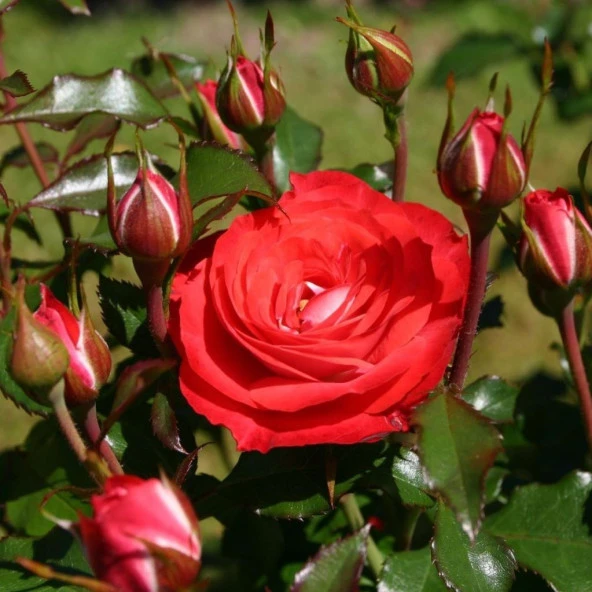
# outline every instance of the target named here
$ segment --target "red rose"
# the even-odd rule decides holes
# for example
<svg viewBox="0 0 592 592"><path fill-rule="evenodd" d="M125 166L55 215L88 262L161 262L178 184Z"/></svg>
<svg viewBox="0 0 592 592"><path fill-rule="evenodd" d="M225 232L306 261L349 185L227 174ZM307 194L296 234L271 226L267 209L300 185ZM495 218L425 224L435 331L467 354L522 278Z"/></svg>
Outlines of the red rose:
<svg viewBox="0 0 592 592"><path fill-rule="evenodd" d="M156 479L144 480L134 476L112 476L105 484L104 493L90 498L94 513L93 518L81 517L78 529L90 564L98 579L113 585L122 592L158 592L185 589L196 580L200 567L201 547L196 516L184 495L170 483Z"/></svg>
<svg viewBox="0 0 592 592"><path fill-rule="evenodd" d="M172 286L170 331L181 356L180 380L183 393L194 409L214 423L229 427L242 450L266 451L273 447L331 443L345 444L376 440L393 431L406 429L406 415L440 381L454 348L467 287L469 264L466 237L459 237L448 220L423 205L393 202L352 175L334 171L291 176L293 189L282 196L280 208L268 208L237 218L222 236L201 240L187 255Z"/></svg>

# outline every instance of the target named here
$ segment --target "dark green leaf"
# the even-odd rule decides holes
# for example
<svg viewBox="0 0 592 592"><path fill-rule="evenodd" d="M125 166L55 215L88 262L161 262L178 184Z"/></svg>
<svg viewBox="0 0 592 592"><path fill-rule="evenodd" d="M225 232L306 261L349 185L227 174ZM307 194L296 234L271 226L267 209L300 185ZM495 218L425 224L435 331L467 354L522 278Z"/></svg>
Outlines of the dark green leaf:
<svg viewBox="0 0 592 592"><path fill-rule="evenodd" d="M31 164L28 154L22 145L19 145L5 153L0 164L0 175L8 166L13 166L23 168ZM57 163L59 159L59 155L57 149L51 144L44 142L39 142L34 145L42 161L46 163Z"/></svg>
<svg viewBox="0 0 592 592"><path fill-rule="evenodd" d="M524 51L520 40L508 34L490 34L482 32L469 32L459 39L449 48L441 54L430 75L429 82L432 86L443 86L449 73L453 71L457 79L470 77L478 74L491 65L515 57Z"/></svg>
<svg viewBox="0 0 592 592"><path fill-rule="evenodd" d="M429 485L426 480L425 474L418 455L410 449L401 447L397 455L395 455L392 466L392 475L402 502L408 506L413 506L428 507L433 505L434 501L427 493L430 489Z"/></svg>
<svg viewBox="0 0 592 592"><path fill-rule="evenodd" d="M592 477L590 473L574 472L555 484L549 485L532 484L515 490L507 506L486 519L484 530L493 535L503 538L513 550L520 565L539 573L559 592L584 592L590 589L592 578L592 541L587 528L582 521L584 506L592 489Z"/></svg>
<svg viewBox="0 0 592 592"><path fill-rule="evenodd" d="M5 514L7 522L18 532L32 536L43 536L53 528L54 524L41 514L40 507L46 496L51 492L55 492L48 500L44 507L47 512L61 519L76 521L79 511L87 512L88 503L77 494L63 487L73 486L90 488L94 485L74 455L53 419L48 419L34 426L25 443L24 450L9 451L2 456L3 487L0 493L0 501L5 504Z"/></svg>
<svg viewBox="0 0 592 592"><path fill-rule="evenodd" d="M167 396L161 393L157 393L153 400L151 417L152 425L155 434L166 447L184 454L188 454L181 444L179 433L177 420L173 409L169 402Z"/></svg>
<svg viewBox="0 0 592 592"><path fill-rule="evenodd" d="M0 80L0 90L6 92L15 97L25 96L35 91L30 83L27 76L24 72L17 70L11 75Z"/></svg>
<svg viewBox="0 0 592 592"><path fill-rule="evenodd" d="M485 481L485 503L488 504L496 500L500 495L504 480L510 473L508 469L498 466L493 466L488 472Z"/></svg>
<svg viewBox="0 0 592 592"><path fill-rule="evenodd" d="M131 71L136 77L144 82L157 98L165 98L176 96L180 92L173 83L165 65L160 56L164 57L174 69L178 79L186 89L191 89L195 83L202 79L205 69L205 64L187 55L164 53L160 53L157 58L150 54L141 56L133 61Z"/></svg>
<svg viewBox="0 0 592 592"><path fill-rule="evenodd" d="M419 453L433 489L437 490L447 501L455 511L459 521L465 531L471 538L475 537L480 525L484 501L483 488L485 476L498 454L502 449L499 434L486 418L480 415L465 402L447 393L439 393L418 408L414 414L413 423L420 427L419 446Z"/></svg>
<svg viewBox="0 0 592 592"><path fill-rule="evenodd" d="M50 566L56 570L71 575L81 575L90 576L91 574L81 546L70 533L59 528L55 528L42 538L10 537L5 538L0 541L0 579L2 592L47 592L59 590L61 592L79 592L79 588L67 585L60 582L44 580L32 574L14 563L14 558L20 556L30 558Z"/></svg>
<svg viewBox="0 0 592 592"><path fill-rule="evenodd" d="M287 191L290 187L289 180L289 172L306 173L317 169L321 159L321 150L323 138L323 132L318 126L302 118L288 106L276 128L276 141L273 151L273 160L276 185L281 192Z"/></svg>
<svg viewBox="0 0 592 592"><path fill-rule="evenodd" d="M392 187L393 166L393 162L389 161L380 165L375 165L368 163L363 163L358 165L352 169L345 171L354 175L364 181L376 190L384 193Z"/></svg>
<svg viewBox="0 0 592 592"><path fill-rule="evenodd" d="M100 302L104 321L109 331L121 344L126 346L136 353L149 357L158 355L147 324L146 303L144 294L141 288L130 283L111 279L100 275L99 285Z"/></svg>
<svg viewBox="0 0 592 592"><path fill-rule="evenodd" d="M15 310L11 309L5 317L0 322L0 388L3 394L14 402L19 407L31 414L45 415L49 412L49 408L38 403L29 397L21 387L15 382L10 373L9 369L14 327L16 318Z"/></svg>
<svg viewBox="0 0 592 592"><path fill-rule="evenodd" d="M22 232L30 239L40 245L42 242L41 238L32 222L31 218L25 213L23 213L18 215L13 223L13 229L16 229ZM11 210L0 202L0 223L5 223L10 214ZM14 268L15 261L18 261L18 258L13 256L11 260L12 267Z"/></svg>
<svg viewBox="0 0 592 592"><path fill-rule="evenodd" d="M62 5L72 13L80 15L90 16L90 12L87 5L86 0L59 0Z"/></svg>
<svg viewBox="0 0 592 592"><path fill-rule="evenodd" d="M220 145L201 142L191 144L187 152L187 180L192 203L196 204L207 198L239 193L247 189L272 197L273 192L266 178L260 173L251 159L246 155Z"/></svg>
<svg viewBox="0 0 592 592"><path fill-rule="evenodd" d="M61 211L76 211L90 215L95 215L105 210L107 198L107 161L101 153L80 161L67 170L54 182L38 194L29 202L30 206ZM136 155L132 153L121 153L111 156L117 197L121 197L132 184L136 177L138 170L138 163Z"/></svg>
<svg viewBox="0 0 592 592"><path fill-rule="evenodd" d="M504 592L510 589L514 577L515 563L513 555L501 542L483 531L479 533L474 541L470 540L456 520L453 511L440 502L436 519L433 549L434 556L439 572L450 588L459 592L471 591L488 592Z"/></svg>
<svg viewBox="0 0 592 592"><path fill-rule="evenodd" d="M101 113L93 113L84 117L80 122L68 147L63 162L67 162L70 158L84 149L92 140L107 137L116 131L119 124L118 120L114 116Z"/></svg>
<svg viewBox="0 0 592 592"><path fill-rule="evenodd" d="M395 553L386 558L385 564L378 585L377 592L446 592L447 588L438 575L436 568L432 562L430 548L426 547L418 550Z"/></svg>
<svg viewBox="0 0 592 592"><path fill-rule="evenodd" d="M366 557L367 551L367 540L370 527L366 526L356 533L329 546L322 547L316 556L309 560L302 570L297 573L293 584L290 592L356 592L359 588L359 581Z"/></svg>
<svg viewBox="0 0 592 592"><path fill-rule="evenodd" d="M518 388L509 384L499 377L495 376L485 376L474 382L465 388L462 394L462 398L481 414L495 422L510 422L513 420L514 410L519 392Z"/></svg>
<svg viewBox="0 0 592 592"><path fill-rule="evenodd" d="M0 123L12 123L20 121L32 121L41 123L57 130L68 130L76 126L84 116L93 113L109 114L129 123L146 128L154 126L168 115L164 107L145 86L130 74L120 69L114 69L94 77L86 77L71 75L56 76L49 85L40 91L28 102L20 106L0 119Z"/></svg>

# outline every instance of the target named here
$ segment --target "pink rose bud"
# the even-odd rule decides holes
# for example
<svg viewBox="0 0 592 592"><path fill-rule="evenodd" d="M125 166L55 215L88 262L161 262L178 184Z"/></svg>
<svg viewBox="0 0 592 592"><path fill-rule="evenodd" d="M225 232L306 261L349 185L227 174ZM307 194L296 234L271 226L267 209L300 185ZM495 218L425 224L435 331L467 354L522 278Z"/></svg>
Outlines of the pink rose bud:
<svg viewBox="0 0 592 592"><path fill-rule="evenodd" d="M518 259L519 265L525 276L534 284L544 289L560 288L566 290L590 282L592 278L592 229L574 204L572 198L564 188L558 188L553 192L546 190L536 190L527 195L523 203L522 232L518 247Z"/></svg>
<svg viewBox="0 0 592 592"><path fill-rule="evenodd" d="M101 336L95 329L85 307L78 318L52 294L48 287L41 284L41 305L33 315L36 322L42 325L59 339L69 354L69 364L65 373L65 399L69 407L92 401L97 398L100 388L107 382L110 372L112 363L109 348Z"/></svg>
<svg viewBox="0 0 592 592"><path fill-rule="evenodd" d="M456 135L441 145L438 161L438 179L442 192L450 199L465 209L483 211L501 209L518 197L525 186L527 175L524 157L515 139L503 130L504 118L496 113L488 111L483 112L476 108Z"/></svg>
<svg viewBox="0 0 592 592"><path fill-rule="evenodd" d="M409 48L401 38L393 32L363 26L349 1L346 7L349 19L336 19L350 28L349 40L345 60L346 72L353 87L360 93L371 98L378 104L391 103L396 103L412 80L414 71L412 54Z"/></svg>
<svg viewBox="0 0 592 592"><path fill-rule="evenodd" d="M24 302L24 281L17 286L16 308L17 319L11 358L10 371L15 381L29 392L34 399L43 404L48 404L47 395L52 388L56 385L69 368L69 357L67 348L59 337L43 323L36 319Z"/></svg>
<svg viewBox="0 0 592 592"><path fill-rule="evenodd" d="M227 145L234 149L247 150L247 144L240 135L232 131L227 127L223 123L216 107L216 94L218 85L216 81L212 80L208 80L204 83L196 83L195 87L202 109L204 117L204 122L207 127L207 132L209 136L222 145Z"/></svg>
<svg viewBox="0 0 592 592"><path fill-rule="evenodd" d="M140 261L163 261L182 253L189 244L191 232L191 221L186 220L186 208L182 206L180 197L172 186L152 165L150 159L147 155L143 158L147 166L140 168L132 186L117 204L110 200L108 212L111 231L118 248L125 254Z"/></svg>
<svg viewBox="0 0 592 592"><path fill-rule="evenodd" d="M188 500L182 492L166 480L150 479L144 480L134 476L113 476L106 481L103 494L92 496L93 518L80 516L79 534L90 564L96 576L101 580L112 585L121 592L169 592L187 590L196 580L200 567L201 547L197 518Z"/></svg>

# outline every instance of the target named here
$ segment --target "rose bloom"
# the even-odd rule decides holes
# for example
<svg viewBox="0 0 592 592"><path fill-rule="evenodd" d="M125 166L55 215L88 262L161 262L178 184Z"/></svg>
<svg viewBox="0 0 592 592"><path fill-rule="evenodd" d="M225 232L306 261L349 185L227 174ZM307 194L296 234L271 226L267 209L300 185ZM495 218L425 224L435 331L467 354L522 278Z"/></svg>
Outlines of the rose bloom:
<svg viewBox="0 0 592 592"><path fill-rule="evenodd" d="M291 174L292 190L282 195L279 208L267 208L237 218L225 233L200 240L185 257L172 285L170 331L181 358L180 375L181 390L195 411L230 429L240 449L265 452L274 447L329 443L346 444L377 440L391 432L407 429L407 415L439 382L452 355L463 312L469 269L466 237L459 237L448 220L438 213L419 204L395 203L352 175L339 172L318 172L305 175Z"/></svg>

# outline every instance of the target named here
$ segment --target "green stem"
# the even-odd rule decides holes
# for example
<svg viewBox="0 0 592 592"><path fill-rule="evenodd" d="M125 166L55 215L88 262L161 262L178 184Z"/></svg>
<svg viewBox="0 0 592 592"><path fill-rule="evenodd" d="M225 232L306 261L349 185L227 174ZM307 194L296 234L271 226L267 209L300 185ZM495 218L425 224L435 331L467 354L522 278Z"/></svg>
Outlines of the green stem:
<svg viewBox="0 0 592 592"><path fill-rule="evenodd" d="M575 325L573 299L556 318L576 389L580 400L580 405L587 439L590 450L592 453L592 398L580 349Z"/></svg>
<svg viewBox="0 0 592 592"><path fill-rule="evenodd" d="M405 195L405 191L408 162L408 151L407 134L403 99L395 105L389 104L383 106L383 113L386 132L385 136L392 146L394 150L392 199L396 202L403 202Z"/></svg>
<svg viewBox="0 0 592 592"><path fill-rule="evenodd" d="M342 509L352 530L356 531L364 527L365 521L358 504L355 495L350 493L341 498ZM378 581L381 574L384 562L383 555L370 535L367 544L367 554L369 567Z"/></svg>

